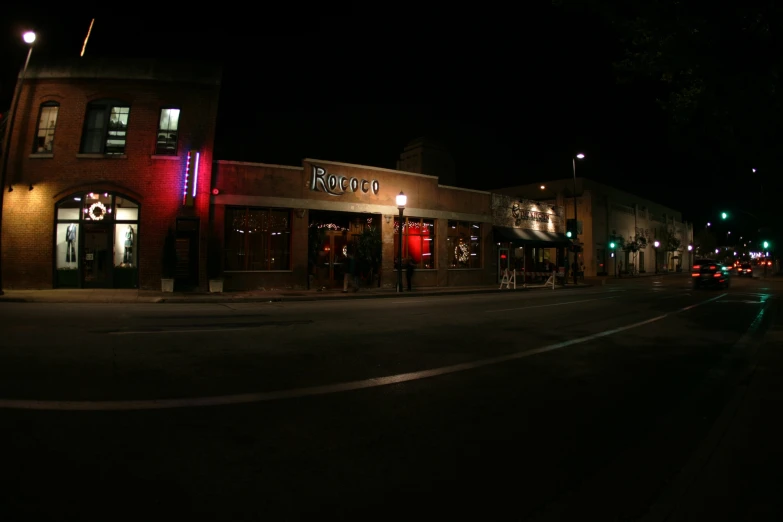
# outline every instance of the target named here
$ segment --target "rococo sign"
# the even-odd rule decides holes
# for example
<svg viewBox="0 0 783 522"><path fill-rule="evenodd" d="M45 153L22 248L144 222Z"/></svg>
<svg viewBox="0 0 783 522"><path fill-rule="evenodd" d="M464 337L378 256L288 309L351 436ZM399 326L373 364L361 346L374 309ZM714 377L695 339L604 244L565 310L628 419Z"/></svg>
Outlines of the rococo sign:
<svg viewBox="0 0 783 522"><path fill-rule="evenodd" d="M518 203L515 203L512 207L512 214L518 224L522 220L534 221L544 223L550 223L550 215L546 213L522 209Z"/></svg>
<svg viewBox="0 0 783 522"><path fill-rule="evenodd" d="M316 166L312 166L312 170L310 186L312 191L321 191L333 196L340 196L346 193L351 192L356 193L360 192L365 194L371 192L376 195L379 193L379 182L377 179L373 180L360 179L355 177L349 177L341 175L329 174L324 168Z"/></svg>

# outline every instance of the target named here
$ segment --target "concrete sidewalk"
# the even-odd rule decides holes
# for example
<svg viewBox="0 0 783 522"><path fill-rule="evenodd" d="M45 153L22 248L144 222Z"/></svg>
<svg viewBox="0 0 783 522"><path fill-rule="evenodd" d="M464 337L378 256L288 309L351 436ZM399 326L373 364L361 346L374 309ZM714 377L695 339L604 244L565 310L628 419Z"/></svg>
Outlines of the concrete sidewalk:
<svg viewBox="0 0 783 522"><path fill-rule="evenodd" d="M5 295L0 296L0 302L71 303L208 303L235 302L289 302L352 299L397 298L429 296L511 292L516 291L553 291L551 287L533 287L523 288L518 284L516 290L499 290L499 284L458 287L419 287L410 292L406 291L399 295L394 288L364 288L356 292L343 293L341 289L310 290L278 289L217 293L182 292L166 293L142 290L110 289L57 289L35 290L5 290ZM565 288L585 288L593 284L581 283L577 285L556 286L555 291Z"/></svg>
<svg viewBox="0 0 783 522"><path fill-rule="evenodd" d="M783 453L780 448L783 440L783 353L783 306L777 302L768 312L775 314L762 342L758 344L753 363L702 445L661 498L643 520L647 522L706 520L714 521L767 520L781 520L783 513Z"/></svg>

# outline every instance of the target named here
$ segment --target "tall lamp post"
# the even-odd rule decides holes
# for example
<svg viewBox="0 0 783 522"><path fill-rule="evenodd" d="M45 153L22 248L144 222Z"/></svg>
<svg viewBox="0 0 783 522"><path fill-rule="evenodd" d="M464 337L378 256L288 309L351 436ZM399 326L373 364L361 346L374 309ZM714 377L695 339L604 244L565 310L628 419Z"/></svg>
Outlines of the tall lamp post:
<svg viewBox="0 0 783 522"><path fill-rule="evenodd" d="M403 232L404 228L403 217L404 211L407 201L407 195L406 197L402 191L396 197L396 203L399 210L399 226L398 237L399 241L398 246L398 262L397 293L403 293L402 272L403 271L402 256Z"/></svg>
<svg viewBox="0 0 783 522"><path fill-rule="evenodd" d="M36 38L36 34L32 31L28 31L23 34L23 41L29 45L27 56L21 74L17 83L12 105L12 109L6 127L2 155L2 169L0 172L0 252L2 252L2 228L3 200L6 184L8 164L9 160L11 139L22 86L33 48L33 44ZM0 254L0 295L4 294L3 290L2 275L2 257Z"/></svg>
<svg viewBox="0 0 783 522"><path fill-rule="evenodd" d="M687 251L688 249L690 260L689 258L690 264L690 269L692 269L693 265L693 245L689 244L687 247Z"/></svg>
<svg viewBox="0 0 783 522"><path fill-rule="evenodd" d="M576 181L576 159L584 159L585 155L579 152L572 160L573 170L573 194L574 216L574 234L575 240L578 236L577 213ZM578 274L577 269L578 268L577 264L578 254L575 248L574 250L574 260L572 266L574 277L574 283L576 286Z"/></svg>
<svg viewBox="0 0 783 522"><path fill-rule="evenodd" d="M658 274L658 249L661 243L657 240L653 243L655 250L655 274Z"/></svg>

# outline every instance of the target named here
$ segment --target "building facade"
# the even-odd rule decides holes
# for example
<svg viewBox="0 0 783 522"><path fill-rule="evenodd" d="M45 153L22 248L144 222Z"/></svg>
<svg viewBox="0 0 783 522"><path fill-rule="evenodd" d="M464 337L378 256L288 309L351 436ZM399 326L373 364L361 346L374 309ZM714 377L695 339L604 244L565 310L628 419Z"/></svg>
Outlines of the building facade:
<svg viewBox="0 0 783 522"><path fill-rule="evenodd" d="M585 274L589 276L630 272L634 270L641 272L688 270L692 264L693 224L683 221L681 212L637 196L585 178L569 178L500 189L493 192L537 200L564 208L566 219L576 219L580 228L576 239L582 250L577 255L578 262L584 264ZM610 248L613 241L616 245L615 249ZM576 215L573 211L576 202ZM660 246L654 246L657 240Z"/></svg>
<svg viewBox="0 0 783 522"><path fill-rule="evenodd" d="M182 287L206 287L206 235L208 229L213 145L220 84L220 69L202 64L198 67L146 62L124 62L120 67L112 61L83 60L54 67L29 67L21 88L13 132L8 141L8 157L2 209L2 265L4 288L160 288L162 248L168 229L176 230L178 257L177 275Z"/></svg>
<svg viewBox="0 0 783 522"><path fill-rule="evenodd" d="M556 203L455 187L443 181L454 179L453 163L444 148L426 140L413 140L399 160L417 173L306 158L296 167L214 159L213 150L220 85L220 69L156 62L109 62L81 59L75 64L29 68L20 89L19 108L10 141L2 211L2 271L4 288L120 288L161 289L164 244L169 230L176 236L175 290L207 291L210 279L221 279L225 290L333 288L343 287L353 254L359 262L358 275L366 286L395 287L400 275L400 261L413 268L416 287L496 284L504 270L512 267L531 281L563 263L565 249L570 243L565 237L566 208ZM408 197L402 216L394 198L402 192Z"/></svg>

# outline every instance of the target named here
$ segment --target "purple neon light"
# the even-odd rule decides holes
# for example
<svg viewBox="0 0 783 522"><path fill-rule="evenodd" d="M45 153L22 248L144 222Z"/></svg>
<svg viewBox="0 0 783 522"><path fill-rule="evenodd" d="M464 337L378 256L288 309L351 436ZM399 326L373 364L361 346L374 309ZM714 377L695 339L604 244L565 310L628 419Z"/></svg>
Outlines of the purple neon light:
<svg viewBox="0 0 783 522"><path fill-rule="evenodd" d="M196 197L196 193L198 180L199 164L200 152L196 152L196 155L194 169L194 176L192 196L195 198Z"/></svg>

